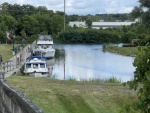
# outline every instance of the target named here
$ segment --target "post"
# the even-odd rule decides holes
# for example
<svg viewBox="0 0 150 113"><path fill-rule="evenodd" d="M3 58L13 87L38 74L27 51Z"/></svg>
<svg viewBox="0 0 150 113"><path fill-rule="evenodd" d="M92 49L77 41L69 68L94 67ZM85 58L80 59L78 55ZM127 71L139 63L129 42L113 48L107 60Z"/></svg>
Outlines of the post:
<svg viewBox="0 0 150 113"><path fill-rule="evenodd" d="M3 76L2 71L0 74L0 113L2 113L2 108L3 110L2 106L3 108L2 103L2 99L3 101L2 94L2 88L1 79L2 81L4 77Z"/></svg>
<svg viewBox="0 0 150 113"><path fill-rule="evenodd" d="M65 49L64 51L64 81L65 79Z"/></svg>
<svg viewBox="0 0 150 113"><path fill-rule="evenodd" d="M13 55L15 55L15 51L14 44L14 39L12 39L13 41L13 45L12 52L13 50Z"/></svg>
<svg viewBox="0 0 150 113"><path fill-rule="evenodd" d="M65 0L64 1L64 33L65 31L65 20L66 22L65 16L66 12L65 14Z"/></svg>
<svg viewBox="0 0 150 113"><path fill-rule="evenodd" d="M14 44L14 31L11 27L11 38L13 43L12 52L13 50L13 55L15 55L15 51Z"/></svg>
<svg viewBox="0 0 150 113"><path fill-rule="evenodd" d="M0 54L0 66L2 61L2 56Z"/></svg>
<svg viewBox="0 0 150 113"><path fill-rule="evenodd" d="M0 80L3 80L4 78L4 73L0 72Z"/></svg>

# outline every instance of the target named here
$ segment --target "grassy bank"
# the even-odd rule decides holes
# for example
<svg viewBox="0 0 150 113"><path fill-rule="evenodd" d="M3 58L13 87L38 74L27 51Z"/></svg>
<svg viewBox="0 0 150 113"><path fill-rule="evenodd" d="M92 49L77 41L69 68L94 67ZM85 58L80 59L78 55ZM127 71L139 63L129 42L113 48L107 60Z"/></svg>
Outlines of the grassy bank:
<svg viewBox="0 0 150 113"><path fill-rule="evenodd" d="M134 57L138 51L138 47L122 47L112 46L108 46L105 48L105 52L106 51L119 54L127 56L133 56Z"/></svg>
<svg viewBox="0 0 150 113"><path fill-rule="evenodd" d="M131 103L135 100L136 100L136 92L128 90L128 88L124 87L119 83L110 83L90 82L67 81L42 78L34 78L23 76L12 76L8 78L7 77L7 82L12 86L17 89L23 92L37 105L45 112L43 113L117 113L122 109L124 105ZM131 111L131 113L136 113L138 112Z"/></svg>
<svg viewBox="0 0 150 113"><path fill-rule="evenodd" d="M12 51L11 48L12 50L12 45L4 44L0 44L0 53L2 56L3 61L5 61L9 59L14 55L12 55Z"/></svg>

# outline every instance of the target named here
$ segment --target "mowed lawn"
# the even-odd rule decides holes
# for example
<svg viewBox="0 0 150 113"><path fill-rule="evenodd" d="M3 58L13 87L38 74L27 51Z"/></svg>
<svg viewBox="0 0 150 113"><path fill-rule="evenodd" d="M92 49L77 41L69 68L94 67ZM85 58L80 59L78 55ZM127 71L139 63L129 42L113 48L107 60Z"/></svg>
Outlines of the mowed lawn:
<svg viewBox="0 0 150 113"><path fill-rule="evenodd" d="M4 61L8 60L13 56L12 52L11 48L12 50L12 45L6 44L0 44L0 54L2 57L3 62Z"/></svg>
<svg viewBox="0 0 150 113"><path fill-rule="evenodd" d="M26 76L12 76L8 78L7 79L7 83L14 87L15 88L23 92L38 106L45 112L43 113L117 113L127 104L129 104L137 100L137 92L130 90L126 87L119 83L110 83L90 82L82 82L70 80L71 81L58 80L46 78L34 78ZM128 113L136 113L138 112L132 111Z"/></svg>

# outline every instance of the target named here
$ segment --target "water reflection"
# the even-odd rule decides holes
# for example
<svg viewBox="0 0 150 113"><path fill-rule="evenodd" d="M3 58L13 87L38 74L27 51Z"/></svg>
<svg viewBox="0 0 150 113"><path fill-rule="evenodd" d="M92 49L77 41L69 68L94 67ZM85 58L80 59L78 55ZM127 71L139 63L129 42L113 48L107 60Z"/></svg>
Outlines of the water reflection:
<svg viewBox="0 0 150 113"><path fill-rule="evenodd" d="M86 80L93 79L105 79L109 78L113 76L123 81L127 81L133 78L133 73L135 69L132 64L134 59L133 57L128 57L102 51L102 46L100 45L57 45L54 47L62 52L61 55L55 59L50 59L48 66L53 67L52 74L56 76L56 78L60 79L64 79L65 78L66 80L72 78L78 80L82 80L82 79Z"/></svg>

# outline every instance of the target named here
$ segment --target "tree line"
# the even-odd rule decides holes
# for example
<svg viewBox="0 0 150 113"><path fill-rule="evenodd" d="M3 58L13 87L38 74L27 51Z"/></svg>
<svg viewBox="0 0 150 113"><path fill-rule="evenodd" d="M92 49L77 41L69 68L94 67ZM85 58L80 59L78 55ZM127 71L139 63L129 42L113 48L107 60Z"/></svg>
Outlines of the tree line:
<svg viewBox="0 0 150 113"><path fill-rule="evenodd" d="M32 42L33 41L37 38L37 34L48 34L53 35L54 39L57 41L61 42L63 41L67 43L99 43L108 42L112 43L121 42L130 42L131 38L136 38L135 35L136 35L132 29L128 34L125 30L125 29L129 29L128 27L124 26L123 26L119 28L114 28L106 30L100 29L101 30L84 29L76 27L76 26L72 28L68 26L68 22L71 21L85 20L87 24L91 25L91 22L96 20L103 19L107 21L113 21L117 20L117 18L122 21L127 20L132 20L130 14L101 14L81 16L77 15L66 15L66 24L67 28L66 29L66 33L63 33L63 18L64 12L58 11L54 12L53 10L49 10L44 6L35 7L31 5L27 4L28 5L10 4L6 2L0 5L0 41L1 43L5 43L6 39L6 31L10 32L15 31L13 33L16 37L15 36L15 40L21 40L21 37L22 38L26 39L28 43ZM109 18L114 18L112 19L107 19ZM64 37L63 35L65 35L65 39Z"/></svg>
<svg viewBox="0 0 150 113"><path fill-rule="evenodd" d="M111 22L122 21L120 22L129 21L134 21L134 19L131 14L123 13L125 14L100 14L90 15L92 14L84 15L79 15L75 14L71 15L67 15L67 22L72 21L85 21L89 19L92 21L99 22L101 20L105 21L106 22Z"/></svg>
<svg viewBox="0 0 150 113"><path fill-rule="evenodd" d="M44 6L35 7L29 4L25 5L13 4L13 5L6 2L0 5L0 42L5 44L6 40L6 31L12 33L16 36L14 40L21 40L22 38L26 39L28 43L33 42L36 38L37 40L37 34L48 34L53 36L55 40L55 41L65 43L118 43L122 42L125 43L129 43L134 39L141 39L140 45L141 44L142 45L146 44L148 39L149 34L150 30L146 28L144 24L142 24L138 23L130 26L122 26L117 28L97 29L93 29L90 27L93 20L90 18L94 18L98 16L107 18L108 17L114 17L116 20L120 18L125 18L122 20L131 19L132 19L130 15L135 15L135 13L127 14L97 14L93 16L91 15L82 16L76 15L66 15L66 31L64 34L63 26L64 22L63 17L64 13L60 11L55 12L51 10L49 10ZM72 29L67 23L72 20L76 21L81 18L86 20L86 25L87 23L88 28L83 28L75 26Z"/></svg>
<svg viewBox="0 0 150 113"><path fill-rule="evenodd" d="M37 38L37 34L47 34L56 35L63 30L63 17L61 13L59 12L53 12L52 10L48 10L47 8L43 6L35 7L31 5L23 5L15 4L13 5L6 2L2 4L1 3L0 18L0 42L3 43L5 42L6 38L6 31L10 32L11 33L13 29L13 31L16 36L15 40L20 40L21 38L21 37L26 39L28 42L32 42L33 41Z"/></svg>
<svg viewBox="0 0 150 113"><path fill-rule="evenodd" d="M105 29L99 28L101 29L84 28L75 26L72 27L74 28L68 27L67 28L66 32L61 32L58 38L57 39L62 42L65 43L131 43L133 39L139 39L138 44L139 45L146 45L149 36L149 32L144 25L137 23L130 26L121 26L117 28L109 28Z"/></svg>

